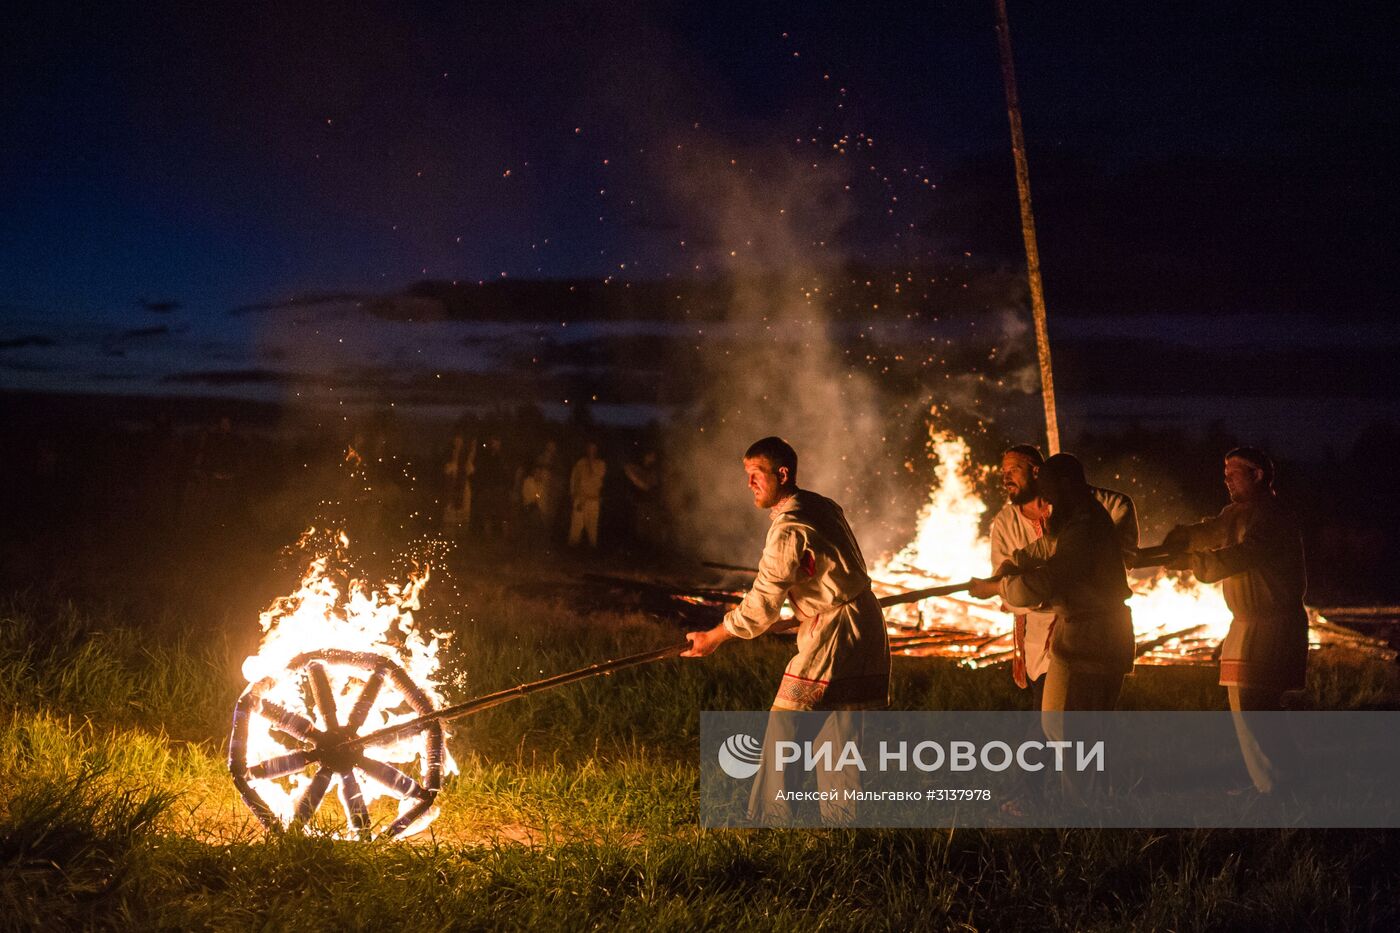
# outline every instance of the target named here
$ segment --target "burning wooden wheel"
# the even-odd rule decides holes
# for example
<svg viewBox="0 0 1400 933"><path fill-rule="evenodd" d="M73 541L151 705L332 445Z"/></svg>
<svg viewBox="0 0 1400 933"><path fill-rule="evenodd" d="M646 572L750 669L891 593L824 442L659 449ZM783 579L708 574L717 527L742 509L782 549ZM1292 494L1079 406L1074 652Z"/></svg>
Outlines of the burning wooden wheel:
<svg viewBox="0 0 1400 933"><path fill-rule="evenodd" d="M386 795L398 799L398 815L380 835L391 839L423 829L435 815L434 803L447 765L443 721L483 711L536 692L680 655L689 644L676 644L570 671L438 709L401 666L376 653L330 649L298 654L288 663L285 672L251 683L240 697L234 711L228 762L235 784L246 803L268 829L304 826L321 806L334 779L339 781L341 801L350 830L364 839L373 832L367 797ZM420 761L420 778L412 777L388 761ZM350 697L349 712L342 721L337 697ZM368 778L372 789L368 792L360 777Z"/></svg>
<svg viewBox="0 0 1400 933"><path fill-rule="evenodd" d="M374 832L369 804L382 795L397 799L398 814L380 834L391 839L422 828L431 820L444 772L445 747L443 723L435 717L432 700L395 661L374 653L328 649L296 655L283 673L248 685L235 706L227 760L235 784L247 805L268 829L305 826L319 810L335 780L349 831L364 839ZM393 763L417 760L419 775L415 778ZM388 725L398 728L373 730Z"/></svg>

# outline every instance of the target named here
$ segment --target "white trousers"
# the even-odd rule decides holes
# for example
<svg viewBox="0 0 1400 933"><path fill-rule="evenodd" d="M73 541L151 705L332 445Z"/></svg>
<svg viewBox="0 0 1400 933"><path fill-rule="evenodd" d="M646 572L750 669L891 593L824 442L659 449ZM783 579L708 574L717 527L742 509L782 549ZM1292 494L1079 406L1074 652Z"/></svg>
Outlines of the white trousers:
<svg viewBox="0 0 1400 933"><path fill-rule="evenodd" d="M573 505L568 541L570 546L577 545L583 536L587 536L590 547L597 547L598 526L600 511L600 501L596 499L576 500Z"/></svg>

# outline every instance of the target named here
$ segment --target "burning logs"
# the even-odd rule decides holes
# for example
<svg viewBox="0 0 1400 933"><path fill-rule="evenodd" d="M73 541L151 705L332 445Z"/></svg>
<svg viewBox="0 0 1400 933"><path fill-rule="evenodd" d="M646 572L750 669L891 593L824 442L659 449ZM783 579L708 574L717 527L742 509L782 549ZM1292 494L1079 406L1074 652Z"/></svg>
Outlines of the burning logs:
<svg viewBox="0 0 1400 933"><path fill-rule="evenodd" d="M957 596L970 588L971 579L885 593L877 598L883 609L920 606L916 614L908 615L908 608L889 616L890 650L896 654L946 657L981 667L1009 660L1012 652L1001 648L1010 639L1010 617L985 602ZM1137 583L1131 604L1139 630L1136 656L1140 665L1194 665L1211 663L1229 620L1222 601L1202 602L1199 588L1182 588L1180 582L1160 574L1147 584ZM685 586L653 580L588 573L586 579L699 607L722 609L742 602L743 593L721 589ZM1339 647L1371 656L1395 658L1396 654L1382 640L1330 622L1323 613L1311 612L1311 641L1314 647ZM1164 546L1141 549L1132 562L1135 568L1158 567L1173 556ZM706 561L711 569L740 570L739 566ZM1400 616L1399 608L1374 614ZM876 581L877 592L894 586ZM1366 615L1366 610L1341 610L1354 615ZM1179 627L1169 624L1179 618Z"/></svg>
<svg viewBox="0 0 1400 933"><path fill-rule="evenodd" d="M1195 625L1184 629L1166 634L1137 644L1136 649L1136 656L1140 657L1158 647L1174 641L1183 640L1191 636L1206 632L1208 627L1204 625Z"/></svg>
<svg viewBox="0 0 1400 933"><path fill-rule="evenodd" d="M1322 610L1311 610L1310 615L1310 644L1317 648L1344 649L1371 657L1394 662L1397 658L1397 651L1386 640L1331 622Z"/></svg>
<svg viewBox="0 0 1400 933"><path fill-rule="evenodd" d="M912 654L950 656L980 654L989 646L1010 639L1010 633L987 635L963 632L931 632L926 635L890 636L890 650L892 654Z"/></svg>

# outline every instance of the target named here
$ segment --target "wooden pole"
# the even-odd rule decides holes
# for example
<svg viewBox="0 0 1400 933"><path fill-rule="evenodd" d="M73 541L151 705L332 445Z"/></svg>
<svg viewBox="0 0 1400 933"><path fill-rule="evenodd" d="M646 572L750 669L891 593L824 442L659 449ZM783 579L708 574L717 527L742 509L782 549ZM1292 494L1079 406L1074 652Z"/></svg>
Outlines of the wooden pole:
<svg viewBox="0 0 1400 933"><path fill-rule="evenodd" d="M482 711L527 695L624 669L676 657L691 646L688 642L591 665L584 668L513 687L424 714L410 720L349 739L330 748L331 753L340 753L385 743L414 734L434 722L452 719Z"/></svg>
<svg viewBox="0 0 1400 933"><path fill-rule="evenodd" d="M1001 67L1007 106L1019 199L1022 230L1027 259L1027 271L1036 335L1049 453L1054 456L1060 448L1047 320L1030 192L1028 168L1005 0L995 0Z"/></svg>

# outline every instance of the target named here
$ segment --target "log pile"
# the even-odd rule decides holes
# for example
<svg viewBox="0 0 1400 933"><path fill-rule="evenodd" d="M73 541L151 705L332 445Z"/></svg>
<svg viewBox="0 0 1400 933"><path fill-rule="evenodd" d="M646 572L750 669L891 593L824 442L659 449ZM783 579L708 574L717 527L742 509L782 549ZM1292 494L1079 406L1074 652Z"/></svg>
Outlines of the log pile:
<svg viewBox="0 0 1400 933"><path fill-rule="evenodd" d="M937 611L921 614L919 626L889 626L890 653L900 656L950 658L976 668L1009 662L1013 653L1011 631L1007 630L978 629L985 620L971 615L970 610L986 610L985 604L955 596L968 588L970 580L914 590L885 592L879 598L882 608L936 600ZM1201 666L1214 664L1218 656L1218 640L1211 636L1206 625L1191 625L1138 642L1136 664L1154 666ZM717 614L742 601L743 592L716 587L697 587L644 578L587 573L587 581L670 601L679 607L709 609ZM1315 650L1337 650L1393 662L1398 654L1384 640L1329 621L1323 612L1310 609L1310 642ZM710 565L714 569L736 572L742 569L735 565ZM892 589L877 585L877 591ZM947 621L951 617L965 624ZM1351 612L1367 614L1365 609Z"/></svg>

